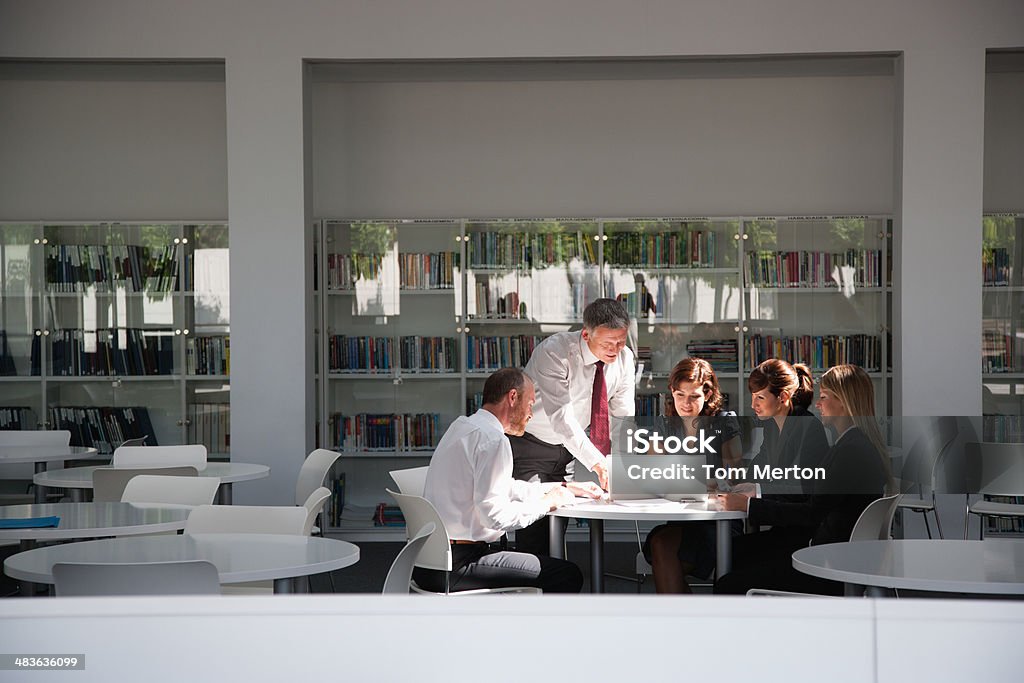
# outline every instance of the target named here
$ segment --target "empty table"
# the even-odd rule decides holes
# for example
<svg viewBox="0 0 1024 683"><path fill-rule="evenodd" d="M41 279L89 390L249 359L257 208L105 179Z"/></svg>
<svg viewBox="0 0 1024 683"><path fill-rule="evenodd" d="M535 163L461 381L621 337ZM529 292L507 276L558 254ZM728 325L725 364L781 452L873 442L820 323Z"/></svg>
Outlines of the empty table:
<svg viewBox="0 0 1024 683"><path fill-rule="evenodd" d="M7 464L16 464L33 463L35 474L44 473L49 462L91 458L96 456L98 452L95 448L49 445L31 446L6 446L0 446L0 465ZM42 503L45 499L45 489L37 483L34 495L35 503Z"/></svg>
<svg viewBox="0 0 1024 683"><path fill-rule="evenodd" d="M359 560L359 548L353 544L333 539L295 535L234 534L204 534L106 539L39 548L11 556L4 563L5 572L13 578L40 583L53 584L52 567L57 562L100 563L107 562L130 563L205 560L216 566L221 584L273 580L275 593L295 592L295 582L298 578L351 566Z"/></svg>
<svg viewBox="0 0 1024 683"><path fill-rule="evenodd" d="M233 483L264 478L269 476L270 468L264 465L236 462L211 462L197 475L201 477L219 477L221 481L217 502L221 504L231 504L232 498L231 486ZM46 471L35 475L33 481L41 486L70 489L74 492L93 489L92 473L98 466L88 466ZM169 466L154 463L153 467Z"/></svg>
<svg viewBox="0 0 1024 683"><path fill-rule="evenodd" d="M882 596L895 589L981 594L1024 594L1024 540L1000 539L982 540L913 540L861 541L814 546L796 551L792 558L793 567L805 574L847 583L847 594L861 594L865 586L869 595Z"/></svg>
<svg viewBox="0 0 1024 683"><path fill-rule="evenodd" d="M556 521L558 517L582 519L589 519L591 552L591 591L597 593L604 593L603 559L604 555L603 520L652 521L716 521L716 571L718 576L728 572L731 562L731 535L730 520L746 519L746 512L720 510L712 504L711 508L704 502L675 502L664 499L618 501L597 500L559 508L549 513L551 520L551 533L550 550L551 556L561 558L564 553L564 538L561 524Z"/></svg>

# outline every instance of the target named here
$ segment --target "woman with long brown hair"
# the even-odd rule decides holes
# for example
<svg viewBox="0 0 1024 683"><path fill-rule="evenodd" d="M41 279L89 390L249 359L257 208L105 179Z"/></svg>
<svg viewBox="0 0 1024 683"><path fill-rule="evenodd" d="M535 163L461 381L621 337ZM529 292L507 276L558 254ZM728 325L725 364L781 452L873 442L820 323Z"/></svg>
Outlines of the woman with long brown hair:
<svg viewBox="0 0 1024 683"><path fill-rule="evenodd" d="M724 398L720 390L718 380L710 363L700 358L685 358L675 365L670 374L668 384L671 394L666 410L670 430L679 432L681 436L695 436L701 430L711 433L709 459L707 463L716 467L738 465L742 458L739 424L733 412L722 409ZM660 593L690 592L685 576L694 572L709 573L714 566L715 550L715 526L713 522L674 522L658 526L649 533L643 547L644 554L652 566L656 590ZM741 533L742 523L735 525L734 533Z"/></svg>

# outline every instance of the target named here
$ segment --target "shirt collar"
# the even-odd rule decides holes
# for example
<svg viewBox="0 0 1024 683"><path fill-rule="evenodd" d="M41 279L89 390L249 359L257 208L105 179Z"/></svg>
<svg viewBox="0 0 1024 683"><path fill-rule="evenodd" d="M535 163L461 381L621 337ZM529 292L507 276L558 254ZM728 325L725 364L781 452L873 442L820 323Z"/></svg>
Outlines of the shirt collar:
<svg viewBox="0 0 1024 683"><path fill-rule="evenodd" d="M482 419L500 432L504 433L504 427L498 418L488 410L482 408L477 411L477 415Z"/></svg>
<svg viewBox="0 0 1024 683"><path fill-rule="evenodd" d="M600 359L592 353L587 343L583 338L583 333L582 330L579 334L579 343L581 353L585 366L593 365Z"/></svg>

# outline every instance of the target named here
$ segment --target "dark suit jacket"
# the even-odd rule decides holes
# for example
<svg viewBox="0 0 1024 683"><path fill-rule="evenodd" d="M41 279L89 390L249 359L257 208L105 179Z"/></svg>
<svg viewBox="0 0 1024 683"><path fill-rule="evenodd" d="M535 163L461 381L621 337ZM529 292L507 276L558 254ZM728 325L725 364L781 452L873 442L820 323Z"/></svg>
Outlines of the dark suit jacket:
<svg viewBox="0 0 1024 683"><path fill-rule="evenodd" d="M763 428L764 432L762 444L758 452L748 465L752 474L754 465L778 467L787 467L795 465L812 468L820 466L829 449L828 442L824 427L818 418L802 407L794 406L792 411L784 422L781 434L774 419L765 420ZM762 482L762 488L767 493L809 494L813 488L809 486L802 486L798 483Z"/></svg>
<svg viewBox="0 0 1024 683"><path fill-rule="evenodd" d="M816 482L813 494L804 500L786 500L780 497L752 499L748 511L751 524L790 528L796 534L802 529L813 545L848 541L855 522L865 507L884 493L887 476L881 455L863 432L855 426L845 434L827 454L821 464L826 470L826 480Z"/></svg>

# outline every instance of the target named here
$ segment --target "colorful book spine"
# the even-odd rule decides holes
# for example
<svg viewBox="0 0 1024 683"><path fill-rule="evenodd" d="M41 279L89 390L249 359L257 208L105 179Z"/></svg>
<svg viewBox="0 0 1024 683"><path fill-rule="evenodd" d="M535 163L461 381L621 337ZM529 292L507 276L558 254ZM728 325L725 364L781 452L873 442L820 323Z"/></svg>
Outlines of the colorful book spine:
<svg viewBox="0 0 1024 683"><path fill-rule="evenodd" d="M754 334L746 339L745 361L746 367L751 368L770 358L778 358L791 363L805 363L816 371L826 369L835 365L848 363L859 365L869 371L879 371L881 367L881 341L879 337L865 334L811 336L813 335L791 336L782 336Z"/></svg>
<svg viewBox="0 0 1024 683"><path fill-rule="evenodd" d="M342 452L379 451L404 451L431 450L437 445L442 433L439 414L370 414L344 415L337 413L331 415L330 422L332 446Z"/></svg>
<svg viewBox="0 0 1024 683"><path fill-rule="evenodd" d="M747 253L744 265L745 281L749 287L782 288L815 288L882 287L882 254L880 250L863 250L849 249L843 252L784 251L754 251Z"/></svg>

